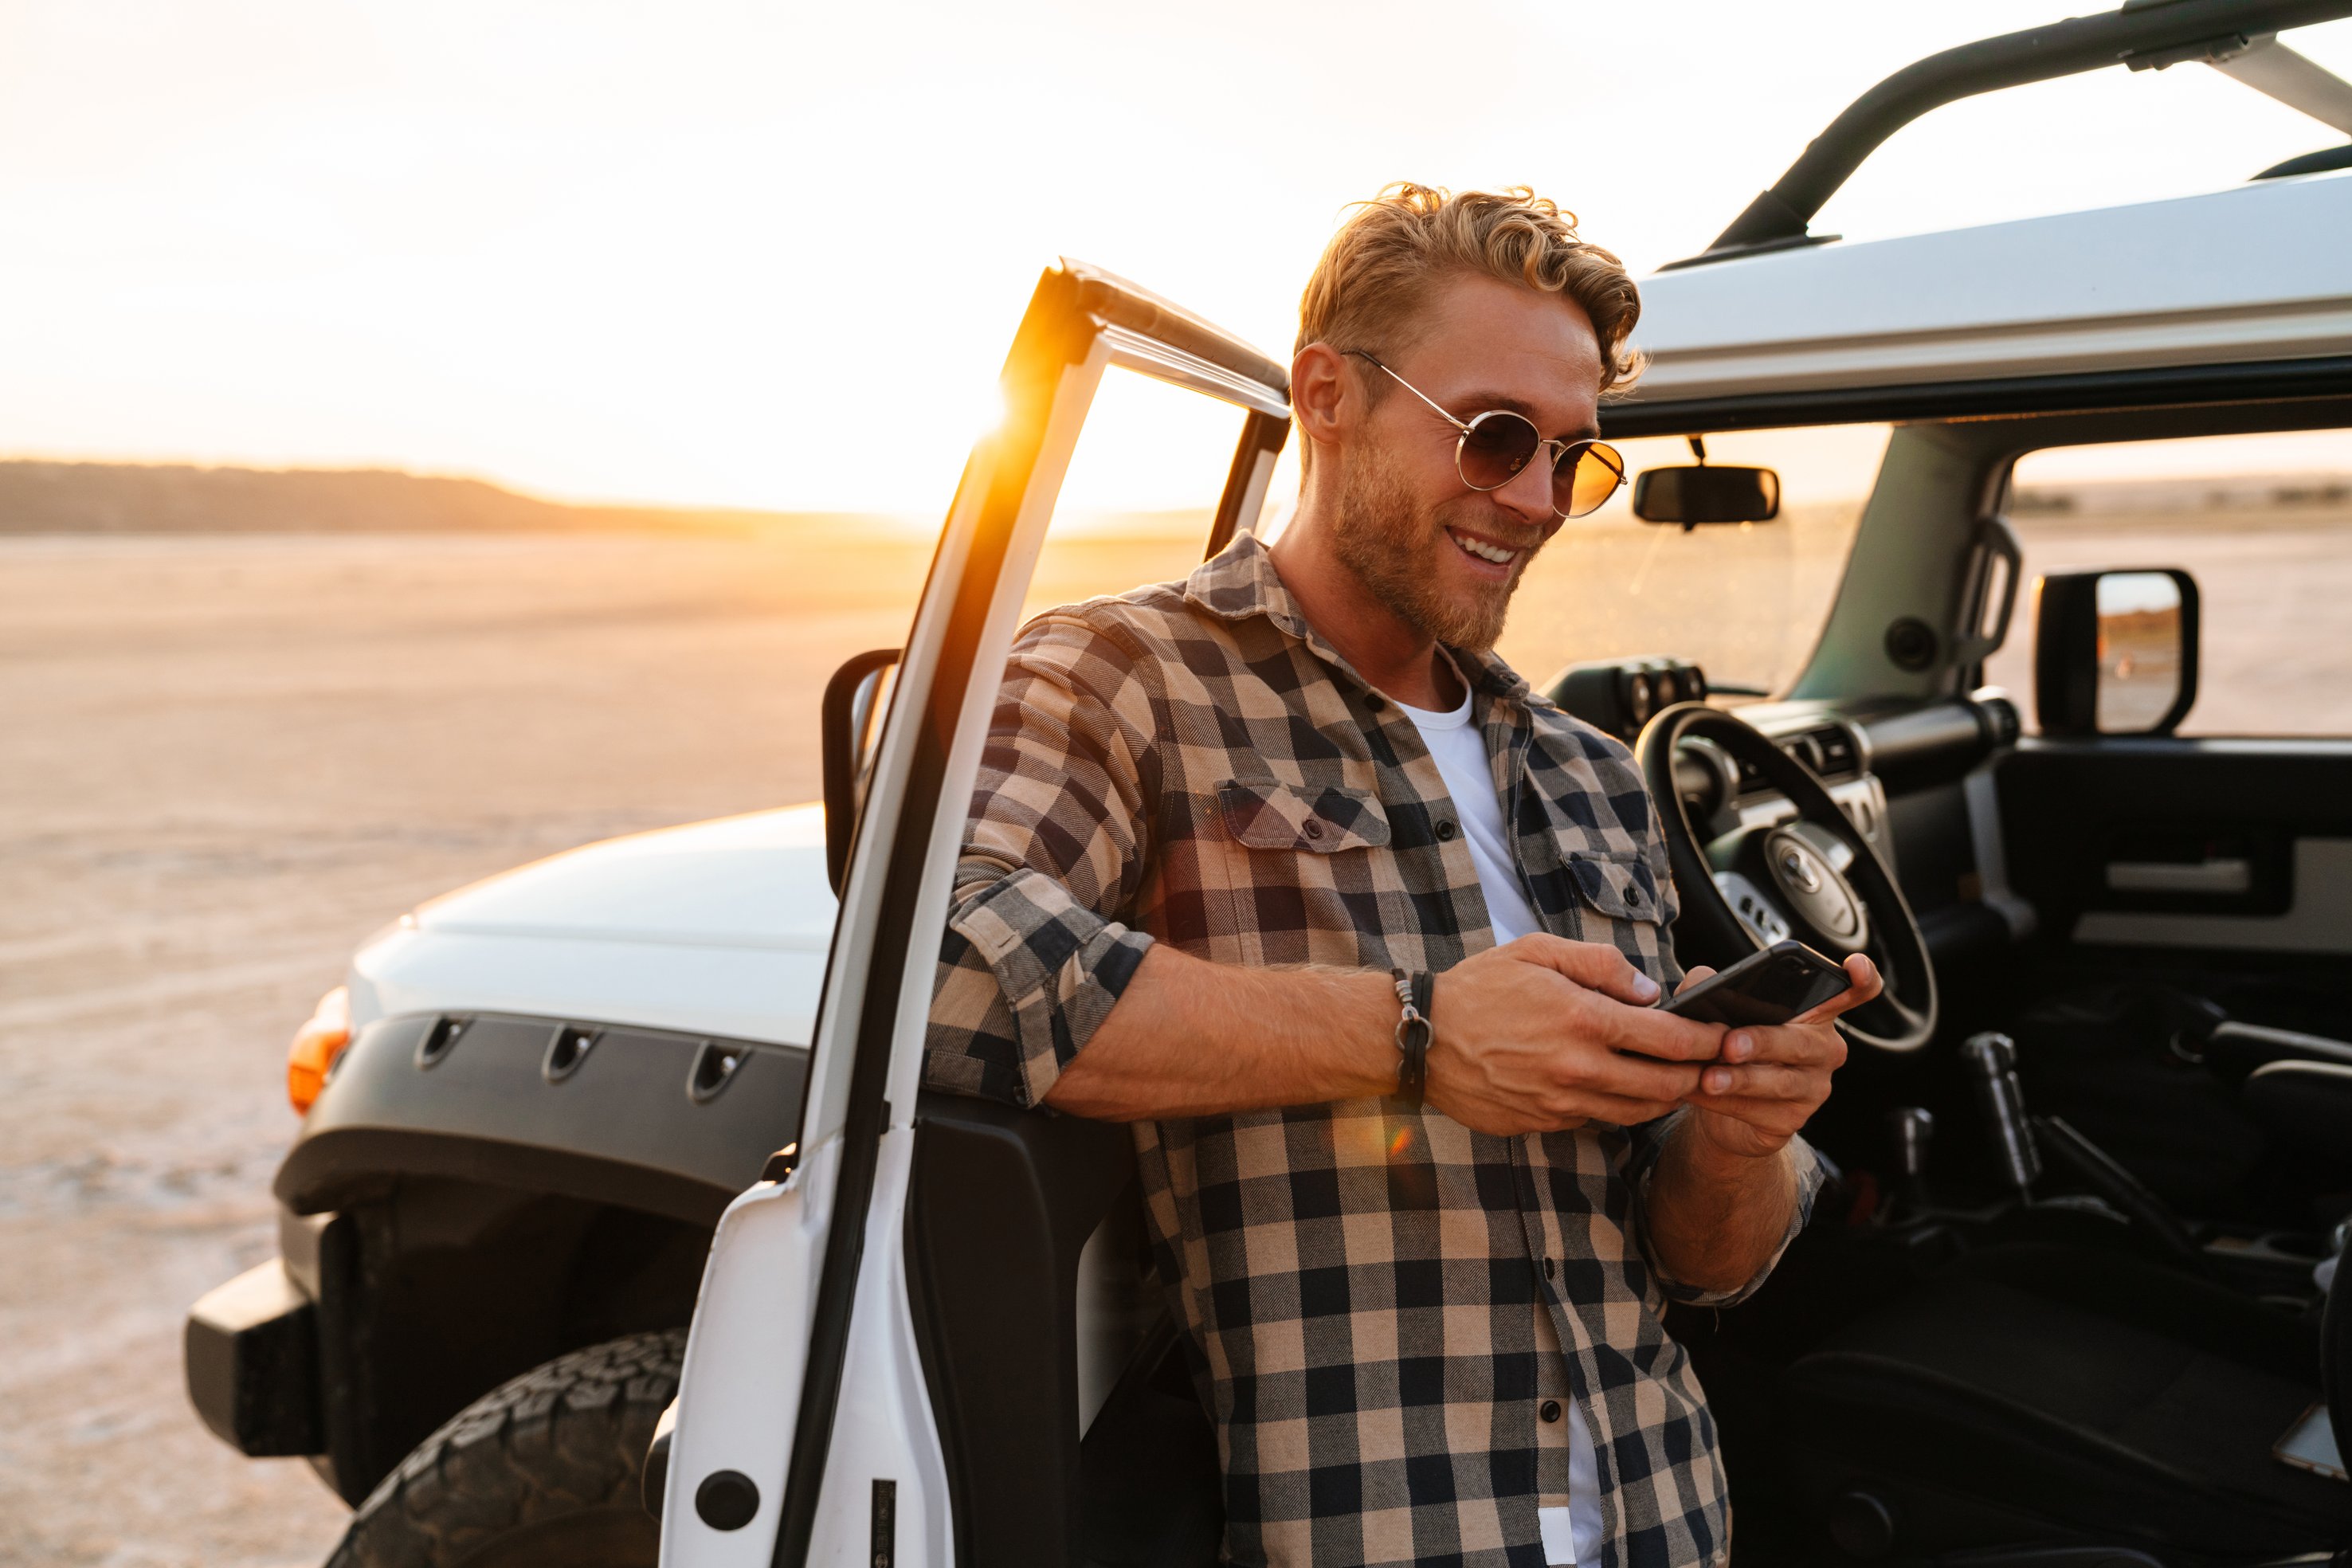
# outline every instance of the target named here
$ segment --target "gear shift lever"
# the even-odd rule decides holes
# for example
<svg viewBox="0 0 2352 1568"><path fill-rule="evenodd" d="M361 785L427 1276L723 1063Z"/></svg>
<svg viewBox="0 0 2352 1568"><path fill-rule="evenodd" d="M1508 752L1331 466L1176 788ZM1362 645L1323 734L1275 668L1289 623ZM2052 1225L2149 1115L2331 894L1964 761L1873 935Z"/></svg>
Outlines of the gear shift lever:
<svg viewBox="0 0 2352 1568"><path fill-rule="evenodd" d="M1902 1178L1902 1197L1906 1207L1914 1211L1923 1208L1925 1200L1925 1170L1927 1150L1935 1131L1935 1117L1922 1107L1901 1107L1887 1112L1886 1121Z"/></svg>
<svg viewBox="0 0 2352 1568"><path fill-rule="evenodd" d="M1969 1037L1961 1046L1962 1058L1976 1086L1979 1101L1995 1135L1997 1158L2024 1203L2032 1204L2032 1188L2043 1173L2041 1154L2043 1144L2114 1213L2154 1240L2180 1263L2198 1272L2210 1272L2211 1264L2194 1237L2169 1207L2127 1170L2060 1118L2025 1116L2013 1042L2002 1034L1989 1032Z"/></svg>
<svg viewBox="0 0 2352 1568"><path fill-rule="evenodd" d="M2025 1114L2021 1088L2016 1071L2014 1041L2003 1034L1986 1032L1969 1037L1961 1047L1961 1056L1975 1084L1977 1098L1996 1142L1996 1154L2004 1174L2022 1196L2030 1196L2032 1187L2042 1173L2040 1150Z"/></svg>

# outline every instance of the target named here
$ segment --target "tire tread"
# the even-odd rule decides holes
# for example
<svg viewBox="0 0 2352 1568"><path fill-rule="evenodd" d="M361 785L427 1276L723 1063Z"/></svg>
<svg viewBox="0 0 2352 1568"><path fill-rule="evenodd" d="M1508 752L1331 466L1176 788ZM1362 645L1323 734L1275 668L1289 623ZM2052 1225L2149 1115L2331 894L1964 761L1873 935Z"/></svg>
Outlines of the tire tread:
<svg viewBox="0 0 2352 1568"><path fill-rule="evenodd" d="M642 1462L660 1413L676 1394L686 1340L684 1329L632 1335L562 1355L483 1395L427 1436L362 1502L326 1568L455 1568L504 1533L598 1508L637 1508Z"/></svg>

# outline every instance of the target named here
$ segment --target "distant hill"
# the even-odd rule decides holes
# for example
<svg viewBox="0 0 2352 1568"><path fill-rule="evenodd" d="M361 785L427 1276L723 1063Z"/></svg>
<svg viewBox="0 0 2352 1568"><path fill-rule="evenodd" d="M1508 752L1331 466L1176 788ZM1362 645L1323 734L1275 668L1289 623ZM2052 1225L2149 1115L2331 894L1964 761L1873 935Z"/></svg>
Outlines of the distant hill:
<svg viewBox="0 0 2352 1568"><path fill-rule="evenodd" d="M2019 486L2011 501L2011 510L2020 516L2162 515L2253 510L2301 514L2352 510L2352 474L2311 473L2284 475L2246 474L2200 478L2125 479Z"/></svg>
<svg viewBox="0 0 2352 1568"><path fill-rule="evenodd" d="M393 470L261 469L226 467L0 460L0 533L175 532L530 531L631 529L749 531L810 521L813 514L612 506L574 506L530 498L478 479L419 476Z"/></svg>

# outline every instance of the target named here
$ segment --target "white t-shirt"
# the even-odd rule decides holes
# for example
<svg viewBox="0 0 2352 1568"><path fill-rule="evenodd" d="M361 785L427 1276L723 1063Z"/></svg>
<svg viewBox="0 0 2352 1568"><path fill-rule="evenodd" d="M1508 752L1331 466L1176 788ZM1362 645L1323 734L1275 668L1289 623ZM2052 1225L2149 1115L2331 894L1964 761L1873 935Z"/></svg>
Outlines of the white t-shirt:
<svg viewBox="0 0 2352 1568"><path fill-rule="evenodd" d="M1421 732L1455 807L1498 945L1541 929L1521 884L1481 731L1472 721L1472 700L1465 681L1464 700L1454 710L1444 714L1398 704ZM1602 1521L1598 1500L1597 1462L1590 1431L1576 1401L1568 1400L1564 1413L1570 1441L1570 1506L1539 1508L1538 1520L1548 1565L1599 1564Z"/></svg>

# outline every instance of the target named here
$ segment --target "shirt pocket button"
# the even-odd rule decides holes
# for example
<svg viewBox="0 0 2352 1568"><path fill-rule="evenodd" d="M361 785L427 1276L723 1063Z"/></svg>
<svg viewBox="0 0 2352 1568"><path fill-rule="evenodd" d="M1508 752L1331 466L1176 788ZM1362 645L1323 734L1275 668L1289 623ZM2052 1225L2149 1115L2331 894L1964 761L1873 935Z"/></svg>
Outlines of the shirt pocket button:
<svg viewBox="0 0 2352 1568"><path fill-rule="evenodd" d="M1303 825L1302 832L1308 839L1318 839L1323 836L1324 826L1320 820L1309 817Z"/></svg>

